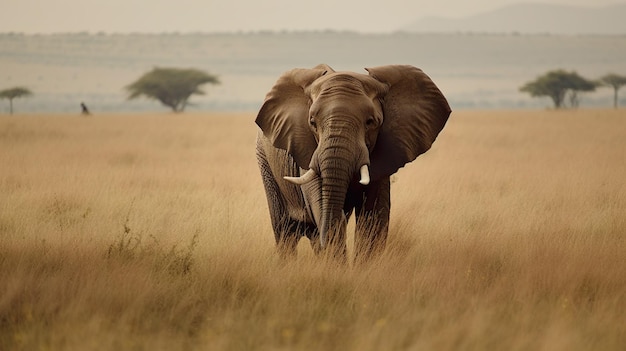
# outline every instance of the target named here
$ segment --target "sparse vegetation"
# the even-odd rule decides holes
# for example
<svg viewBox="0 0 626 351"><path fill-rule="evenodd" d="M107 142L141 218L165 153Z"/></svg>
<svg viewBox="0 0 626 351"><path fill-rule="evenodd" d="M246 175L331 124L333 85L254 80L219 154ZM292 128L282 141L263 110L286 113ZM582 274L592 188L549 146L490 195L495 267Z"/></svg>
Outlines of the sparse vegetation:
<svg viewBox="0 0 626 351"><path fill-rule="evenodd" d="M32 96L32 92L27 88L23 87L15 87L13 88L7 89L0 91L0 99L8 99L10 108L9 109L11 115L14 111L13 106L13 99L18 98Z"/></svg>
<svg viewBox="0 0 626 351"><path fill-rule="evenodd" d="M615 74L608 74L600 78L600 83L603 85L612 87L614 90L614 95L613 104L614 108L618 109L618 92L620 88L626 84L626 76L622 76Z"/></svg>
<svg viewBox="0 0 626 351"><path fill-rule="evenodd" d="M36 89L34 100L16 101L18 111L24 101L32 112L57 113L76 111L79 101L85 101L93 112L156 111L163 105L156 100L144 98L123 102L120 93L127 94L123 87L152 69L153 64L170 67L207 69L209 73L219 74L220 86L208 84L202 87L209 96L192 96L189 101L194 105L185 110L208 111L214 110L251 111L258 107L268 88L282 72L291 67L311 67L324 62L338 69L365 72L361 68L380 63L412 63L430 73L456 109L477 108L542 108L553 104L549 98L533 98L517 89L524 83L549 70L549 65L555 68L574 69L585 77L596 79L609 72L624 75L626 36L578 35L543 35L472 33L391 33L387 35L343 32L296 32L268 34L244 32L240 33L130 34L71 34L36 35L11 33L0 34L0 49L11 54L0 57L0 65L6 74L0 76L0 89L20 83ZM593 93L583 93L580 106L586 108L604 108L612 103L609 88ZM8 111L8 102L0 101L4 105ZM58 77L67 77L61 83ZM18 72L30 72L27 76Z"/></svg>
<svg viewBox="0 0 626 351"><path fill-rule="evenodd" d="M626 240L626 188L623 181L626 170L626 111L612 110L455 112L430 152L399 171L392 186L393 204L389 247L379 261L359 267L340 267L319 263L303 239L296 261L285 263L277 258L264 194L253 151L256 132L252 115L191 115L183 120L147 115L112 115L97 119L63 116L6 117L0 120L0 350L52 349L57 350L269 350L278 349L321 350L621 350L626 343L626 327L622 311L626 310Z"/></svg>
<svg viewBox="0 0 626 351"><path fill-rule="evenodd" d="M539 77L535 80L531 81L520 87L520 91L528 93L533 97L549 97L553 102L556 109L564 107L567 94L569 93L570 107L577 108L579 104L578 92L585 92L594 91L597 85L595 82L586 79L575 72L568 72L564 70L553 70Z"/></svg>
<svg viewBox="0 0 626 351"><path fill-rule="evenodd" d="M126 87L129 94L128 99L134 99L142 96L160 101L164 105L169 107L175 112L181 112L185 110L191 95L203 95L206 93L199 87L205 84L219 84L218 78L201 70L195 69L163 68L154 68L153 70L143 75L136 81Z"/></svg>

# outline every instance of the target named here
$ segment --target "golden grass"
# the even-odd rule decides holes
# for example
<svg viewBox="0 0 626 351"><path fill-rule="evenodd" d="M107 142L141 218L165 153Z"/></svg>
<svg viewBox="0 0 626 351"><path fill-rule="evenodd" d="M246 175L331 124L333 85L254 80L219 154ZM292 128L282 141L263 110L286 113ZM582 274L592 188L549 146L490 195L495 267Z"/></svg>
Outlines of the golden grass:
<svg viewBox="0 0 626 351"><path fill-rule="evenodd" d="M285 264L276 258L266 202L255 160L253 114L112 115L96 116L0 116L0 350L105 350L118 349L157 350L277 350L281 349L334 350L621 350L626 343L626 168L626 111L584 110L576 111L456 111L432 150L396 174L392 188L392 216L389 247L381 259L362 267L337 267L316 261L304 239L296 261Z"/></svg>

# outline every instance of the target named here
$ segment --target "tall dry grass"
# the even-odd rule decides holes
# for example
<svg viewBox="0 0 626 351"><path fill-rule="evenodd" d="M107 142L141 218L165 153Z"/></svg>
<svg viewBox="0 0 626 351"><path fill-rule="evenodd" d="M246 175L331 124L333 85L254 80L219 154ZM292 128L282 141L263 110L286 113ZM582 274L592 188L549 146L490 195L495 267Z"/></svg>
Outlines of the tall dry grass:
<svg viewBox="0 0 626 351"><path fill-rule="evenodd" d="M432 150L396 174L392 188L392 217L389 246L382 258L362 267L336 267L315 260L305 239L301 242L297 260L286 264L276 258L265 200L254 156L255 128L252 115L176 115L32 116L0 117L0 350L62 349L213 350L444 350L448 349L567 350L621 350L626 343L626 215L626 111L575 111L523 111L455 112Z"/></svg>

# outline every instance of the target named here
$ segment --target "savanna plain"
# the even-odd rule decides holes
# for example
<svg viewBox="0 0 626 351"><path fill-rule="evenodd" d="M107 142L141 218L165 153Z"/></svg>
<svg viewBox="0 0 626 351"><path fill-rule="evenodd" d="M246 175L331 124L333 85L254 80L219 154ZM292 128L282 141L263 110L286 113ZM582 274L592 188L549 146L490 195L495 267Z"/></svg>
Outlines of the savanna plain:
<svg viewBox="0 0 626 351"><path fill-rule="evenodd" d="M319 261L303 238L295 261L280 261L275 252L265 197L254 154L255 136L254 113L114 114L89 116L57 115L0 116L0 350L603 350L624 350L626 333L626 110L530 111L467 111L455 111L431 150L393 176L390 239L384 255L369 264L340 266Z"/></svg>

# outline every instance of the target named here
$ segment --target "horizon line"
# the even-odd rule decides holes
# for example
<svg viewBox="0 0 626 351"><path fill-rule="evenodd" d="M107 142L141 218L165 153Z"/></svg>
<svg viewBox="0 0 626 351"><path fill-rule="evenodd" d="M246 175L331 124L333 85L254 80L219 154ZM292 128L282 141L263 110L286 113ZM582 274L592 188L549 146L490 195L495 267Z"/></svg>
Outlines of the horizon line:
<svg viewBox="0 0 626 351"><path fill-rule="evenodd" d="M569 33L547 32L502 31L474 31L470 30L464 31L459 30L441 31L422 31L404 30L382 31L363 31L348 29L261 29L257 30L241 30L207 31L202 30L194 31L143 31L108 31L100 30L96 31L88 30L66 31L37 32L17 31L0 31L0 36L53 36L57 35L86 36L116 36L139 35L147 36L156 35L174 36L197 35L282 35L305 34L333 34L378 35L463 35L524 36L598 36L615 37L626 36L626 32L622 33L597 33L591 32Z"/></svg>

